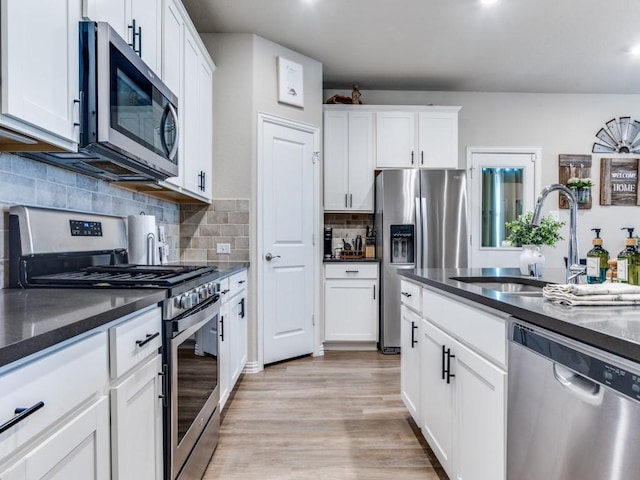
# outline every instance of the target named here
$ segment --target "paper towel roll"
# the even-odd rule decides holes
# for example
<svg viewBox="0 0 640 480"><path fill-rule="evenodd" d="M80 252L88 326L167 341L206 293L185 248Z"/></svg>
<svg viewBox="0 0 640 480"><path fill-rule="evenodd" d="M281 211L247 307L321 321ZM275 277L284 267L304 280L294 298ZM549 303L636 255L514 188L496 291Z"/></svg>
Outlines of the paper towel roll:
<svg viewBox="0 0 640 480"><path fill-rule="evenodd" d="M158 257L158 242L155 219L154 215L130 215L128 218L128 243L129 263L141 265L159 264ZM148 248L151 250L148 255Z"/></svg>

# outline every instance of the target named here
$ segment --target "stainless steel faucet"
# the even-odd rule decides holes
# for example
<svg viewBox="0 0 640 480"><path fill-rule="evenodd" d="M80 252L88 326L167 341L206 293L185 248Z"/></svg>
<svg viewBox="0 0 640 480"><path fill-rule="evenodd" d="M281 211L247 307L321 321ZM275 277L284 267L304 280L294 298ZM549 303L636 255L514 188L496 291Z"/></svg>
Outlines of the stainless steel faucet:
<svg viewBox="0 0 640 480"><path fill-rule="evenodd" d="M578 248L577 229L577 216L578 204L576 199L571 190L563 184L552 184L543 188L538 197L536 203L531 222L532 225L539 226L542 218L542 206L547 196L554 191L558 191L566 196L568 201L570 214L569 227L570 228L567 259L566 283L579 283L578 277L586 272L586 266L580 265Z"/></svg>

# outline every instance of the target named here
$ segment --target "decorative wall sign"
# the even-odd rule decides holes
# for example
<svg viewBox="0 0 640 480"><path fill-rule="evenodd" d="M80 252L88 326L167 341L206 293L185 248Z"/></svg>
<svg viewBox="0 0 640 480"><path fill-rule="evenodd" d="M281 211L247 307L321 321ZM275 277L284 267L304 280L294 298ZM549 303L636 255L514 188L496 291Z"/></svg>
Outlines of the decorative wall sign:
<svg viewBox="0 0 640 480"><path fill-rule="evenodd" d="M622 158L602 158L600 172L601 183L600 188L600 205L640 205L640 196L638 196L638 184L639 178L638 171L640 160L637 158L632 159Z"/></svg>
<svg viewBox="0 0 640 480"><path fill-rule="evenodd" d="M592 153L640 153L640 123L636 120L632 121L630 117L621 117L618 119L614 118L606 123L604 128L601 128L595 135L600 141L593 144Z"/></svg>
<svg viewBox="0 0 640 480"><path fill-rule="evenodd" d="M303 66L285 58L278 56L277 61L278 87L278 102L284 103L296 106L304 107L303 76Z"/></svg>
<svg viewBox="0 0 640 480"><path fill-rule="evenodd" d="M578 201L578 209L591 209L592 203L591 188L593 184L591 176L592 155L581 155L559 154L559 183L567 186L572 190ZM564 209L569 209L569 203L564 195L559 195L559 208Z"/></svg>

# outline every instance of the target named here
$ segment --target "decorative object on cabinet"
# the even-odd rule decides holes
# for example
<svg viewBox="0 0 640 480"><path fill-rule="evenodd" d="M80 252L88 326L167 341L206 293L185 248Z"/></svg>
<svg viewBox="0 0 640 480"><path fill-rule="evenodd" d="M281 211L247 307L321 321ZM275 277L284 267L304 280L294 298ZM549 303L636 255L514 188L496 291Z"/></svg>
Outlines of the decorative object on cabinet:
<svg viewBox="0 0 640 480"><path fill-rule="evenodd" d="M593 184L591 177L592 155L559 154L559 183L564 184L572 190L578 202L578 209L590 209L592 205L591 192L591 188ZM559 195L559 208L568 210L569 206L565 196Z"/></svg>
<svg viewBox="0 0 640 480"><path fill-rule="evenodd" d="M325 101L325 104L352 104L352 98L348 96L337 94L329 98Z"/></svg>
<svg viewBox="0 0 640 480"><path fill-rule="evenodd" d="M621 117L618 119L615 118L605 123L605 127L600 129L595 135L600 141L593 144L592 153L640 153L640 122L633 120L629 117Z"/></svg>
<svg viewBox="0 0 640 480"><path fill-rule="evenodd" d="M285 58L278 56L277 59L278 86L278 102L300 107L304 107L303 74L303 66Z"/></svg>
<svg viewBox="0 0 640 480"><path fill-rule="evenodd" d="M639 178L638 174L639 162L638 158L629 159L627 158L602 158L600 168L600 205L640 205L640 198L638 195L638 182Z"/></svg>
<svg viewBox="0 0 640 480"><path fill-rule="evenodd" d="M352 104L362 104L364 103L360 100L361 94L357 84L353 84L352 89L351 100L352 98Z"/></svg>

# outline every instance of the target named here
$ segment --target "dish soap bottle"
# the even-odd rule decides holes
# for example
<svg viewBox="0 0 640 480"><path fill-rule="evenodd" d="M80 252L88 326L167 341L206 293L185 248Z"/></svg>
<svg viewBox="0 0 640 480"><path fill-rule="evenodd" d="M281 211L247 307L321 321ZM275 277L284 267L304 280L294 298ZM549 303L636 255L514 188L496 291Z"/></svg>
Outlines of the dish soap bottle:
<svg viewBox="0 0 640 480"><path fill-rule="evenodd" d="M638 279L636 274L635 276L637 255L636 240L633 234L634 228L624 227L620 230L627 230L629 234L629 237L625 239L625 249L618 254L617 273L618 283L624 283L637 284Z"/></svg>
<svg viewBox="0 0 640 480"><path fill-rule="evenodd" d="M600 237L601 228L593 228L590 230L595 231L596 236L592 241L593 247L587 254L587 282L590 284L603 283L606 279L606 272L608 267L609 253L602 247L603 241Z"/></svg>

